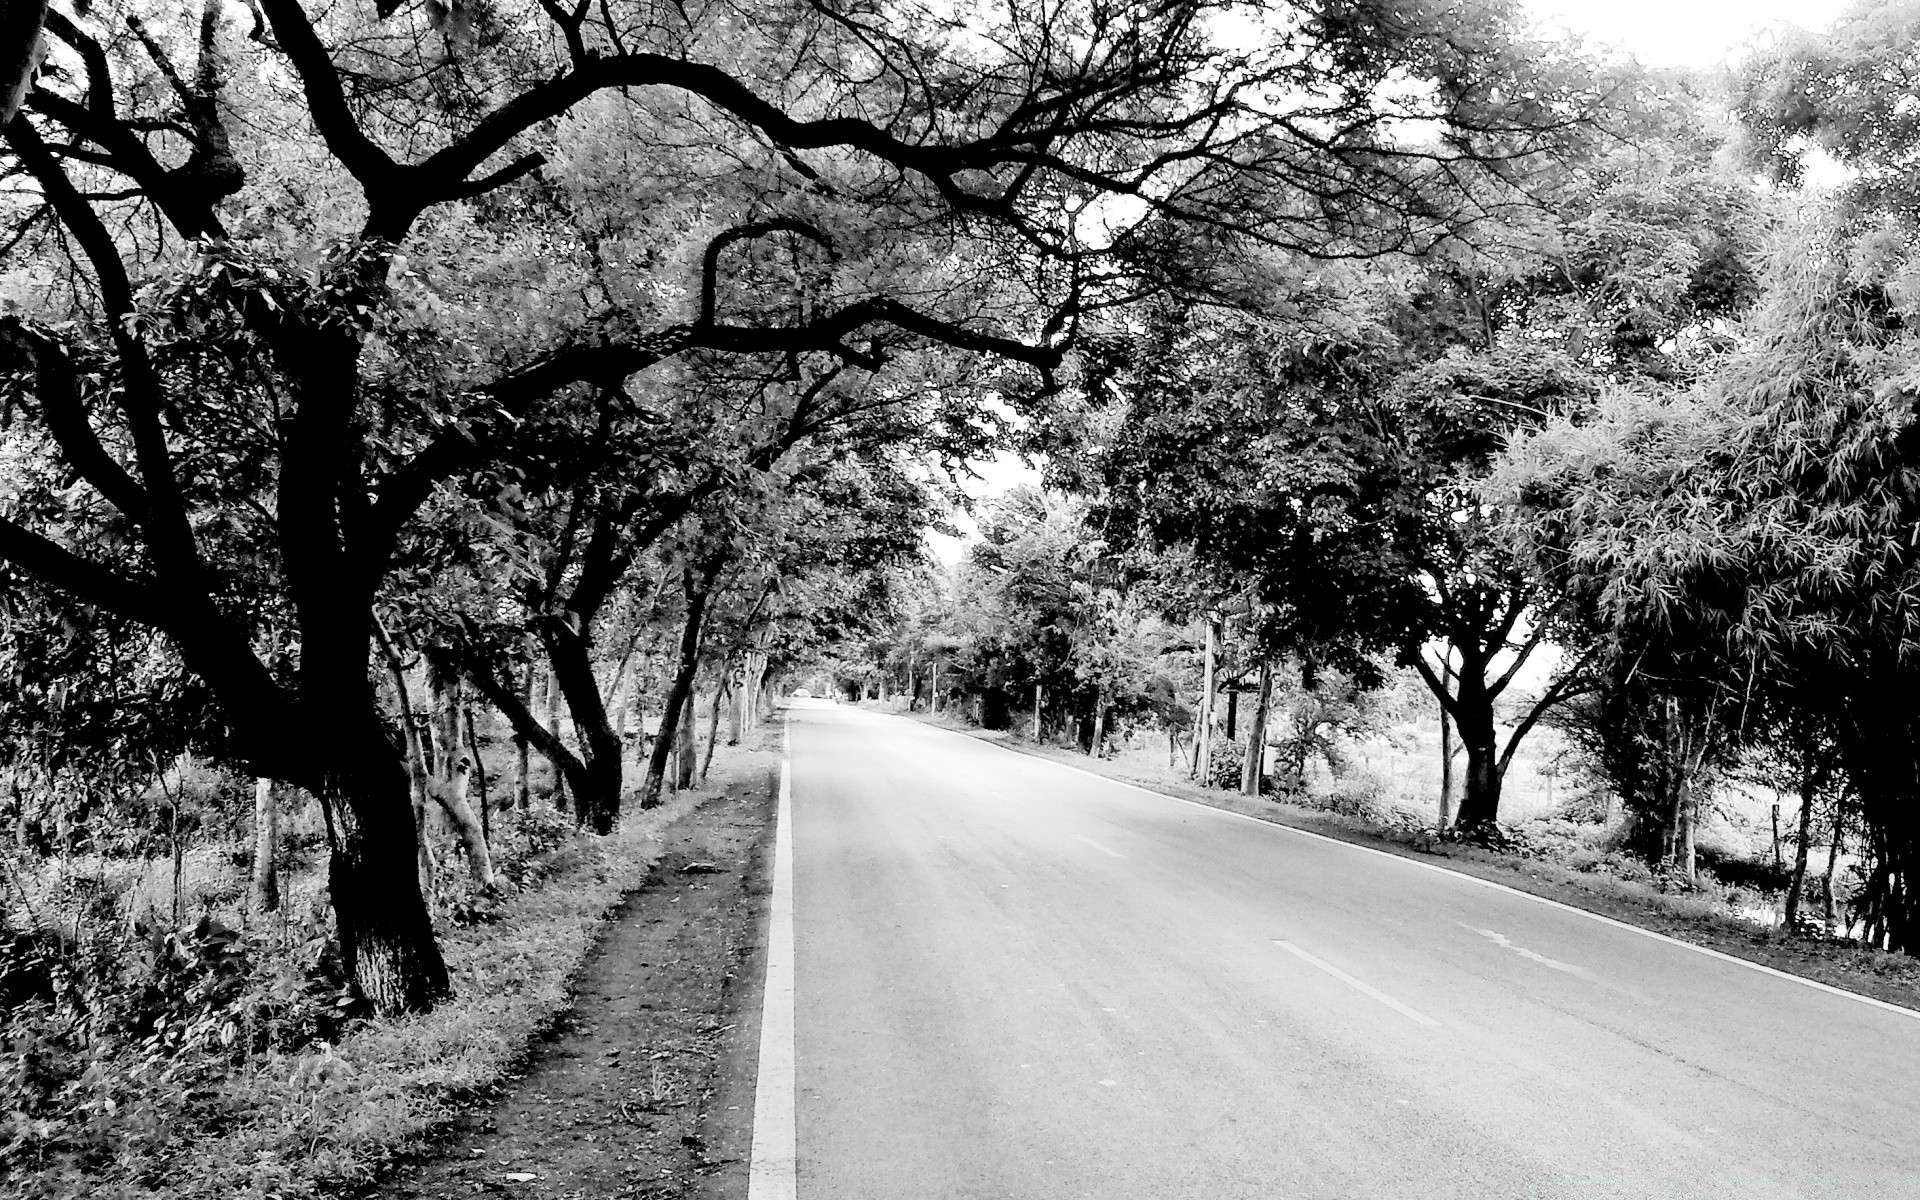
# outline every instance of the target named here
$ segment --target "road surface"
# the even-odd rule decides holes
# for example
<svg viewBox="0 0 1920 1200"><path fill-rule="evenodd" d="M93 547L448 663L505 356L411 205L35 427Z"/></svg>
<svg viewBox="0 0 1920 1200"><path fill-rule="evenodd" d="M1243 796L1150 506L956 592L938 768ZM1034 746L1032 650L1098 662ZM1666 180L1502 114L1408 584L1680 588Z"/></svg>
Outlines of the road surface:
<svg viewBox="0 0 1920 1200"><path fill-rule="evenodd" d="M1623 1198L1920 1197L1920 1020L1713 958L1415 864L1146 793L915 721L812 701L790 709L794 1074L798 1196L810 1200L1234 1198Z"/></svg>

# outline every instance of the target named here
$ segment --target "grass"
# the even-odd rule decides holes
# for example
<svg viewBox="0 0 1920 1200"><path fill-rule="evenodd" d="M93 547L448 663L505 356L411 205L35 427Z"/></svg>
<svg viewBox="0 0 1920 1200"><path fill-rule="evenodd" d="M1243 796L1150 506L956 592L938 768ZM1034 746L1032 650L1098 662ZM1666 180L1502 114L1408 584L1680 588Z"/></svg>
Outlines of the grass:
<svg viewBox="0 0 1920 1200"><path fill-rule="evenodd" d="M683 793L655 811L629 814L616 834L602 840L576 835L544 859L538 883L505 899L494 922L442 929L442 943L456 995L429 1014L361 1022L334 1044L253 1058L194 1098L194 1111L212 1115L204 1128L174 1129L161 1151L102 1173L55 1169L25 1181L0 1180L0 1187L23 1196L272 1200L350 1193L374 1183L394 1158L426 1148L455 1115L496 1092L570 1003L572 982L597 942L601 924L627 892L641 885L660 851L661 831L704 801L731 787L757 786L777 764L778 752L759 745L717 755L708 787Z"/></svg>

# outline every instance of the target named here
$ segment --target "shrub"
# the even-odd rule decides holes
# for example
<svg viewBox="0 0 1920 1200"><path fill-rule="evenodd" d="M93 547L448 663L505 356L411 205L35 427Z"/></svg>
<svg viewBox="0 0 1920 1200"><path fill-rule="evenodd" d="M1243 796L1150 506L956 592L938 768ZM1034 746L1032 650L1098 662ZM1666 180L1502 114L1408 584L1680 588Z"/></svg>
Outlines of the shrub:
<svg viewBox="0 0 1920 1200"><path fill-rule="evenodd" d="M1389 803L1387 783L1378 776L1362 770L1352 770L1335 780L1326 796L1319 799L1315 805L1348 817L1372 821L1385 821L1391 808Z"/></svg>

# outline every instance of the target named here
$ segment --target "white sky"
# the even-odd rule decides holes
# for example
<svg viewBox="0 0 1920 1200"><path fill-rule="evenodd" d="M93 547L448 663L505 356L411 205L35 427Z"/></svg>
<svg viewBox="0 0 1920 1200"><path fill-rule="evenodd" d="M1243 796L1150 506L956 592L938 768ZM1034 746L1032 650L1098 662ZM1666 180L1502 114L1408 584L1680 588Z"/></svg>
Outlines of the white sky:
<svg viewBox="0 0 1920 1200"><path fill-rule="evenodd" d="M1815 30L1827 26L1850 5L1842 0L1604 0L1525 0L1524 6L1546 32L1569 32L1626 52L1648 66L1709 68L1738 57L1737 51L1757 34L1783 24Z"/></svg>

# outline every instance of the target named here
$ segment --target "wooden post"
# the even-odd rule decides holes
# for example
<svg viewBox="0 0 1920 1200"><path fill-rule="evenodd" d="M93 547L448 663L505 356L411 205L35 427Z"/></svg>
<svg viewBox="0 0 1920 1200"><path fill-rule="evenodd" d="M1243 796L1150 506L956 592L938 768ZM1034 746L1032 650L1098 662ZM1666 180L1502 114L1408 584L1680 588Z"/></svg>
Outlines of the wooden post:
<svg viewBox="0 0 1920 1200"><path fill-rule="evenodd" d="M1205 616L1202 688L1198 716L1199 725L1194 774L1198 777L1202 786L1210 786L1213 713L1215 694L1215 680L1219 616L1210 610Z"/></svg>

